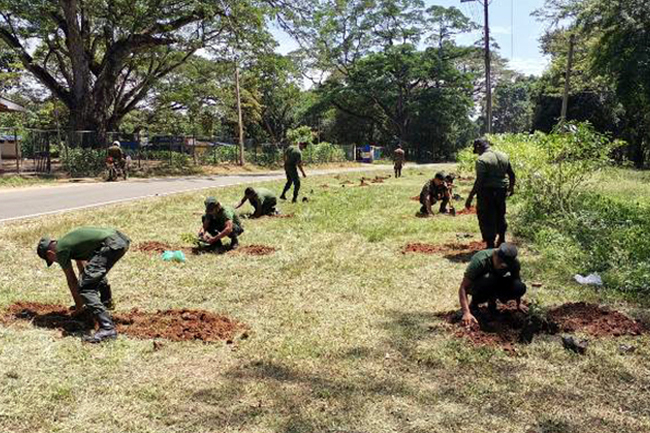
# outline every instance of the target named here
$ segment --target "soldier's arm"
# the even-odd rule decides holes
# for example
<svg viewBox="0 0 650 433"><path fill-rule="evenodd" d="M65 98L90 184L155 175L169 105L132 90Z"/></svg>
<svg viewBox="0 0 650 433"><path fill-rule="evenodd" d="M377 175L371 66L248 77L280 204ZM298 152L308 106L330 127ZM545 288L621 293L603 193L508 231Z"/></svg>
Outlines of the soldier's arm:
<svg viewBox="0 0 650 433"><path fill-rule="evenodd" d="M472 189L466 201L466 208L470 208L474 197L477 193L482 184L484 175L482 167L479 160L476 163L476 178Z"/></svg>
<svg viewBox="0 0 650 433"><path fill-rule="evenodd" d="M462 324L465 326L470 326L474 323L478 323L475 317L471 313L469 308L469 304L467 292L471 285L471 281L466 277L464 277L461 283L459 290L459 299L461 307L462 315Z"/></svg>
<svg viewBox="0 0 650 433"><path fill-rule="evenodd" d="M241 200L239 204L236 207L235 205L235 209L239 209L247 200L247 198L245 195Z"/></svg>
<svg viewBox="0 0 650 433"><path fill-rule="evenodd" d="M70 291L75 303L75 311L80 312L83 307L83 300L79 294L78 285L78 280L76 275L72 266L71 265L63 269L67 282Z"/></svg>
<svg viewBox="0 0 650 433"><path fill-rule="evenodd" d="M507 174L509 178L509 194L511 197L514 193L516 178L514 171L512 168L511 164L509 162L508 167Z"/></svg>
<svg viewBox="0 0 650 433"><path fill-rule="evenodd" d="M302 161L301 160L298 164L298 167L302 173L303 177L307 177L303 167Z"/></svg>
<svg viewBox="0 0 650 433"><path fill-rule="evenodd" d="M225 226L223 230L215 236L210 239L208 243L214 243L223 238L229 235L233 230L233 222L232 220L228 220L225 224Z"/></svg>

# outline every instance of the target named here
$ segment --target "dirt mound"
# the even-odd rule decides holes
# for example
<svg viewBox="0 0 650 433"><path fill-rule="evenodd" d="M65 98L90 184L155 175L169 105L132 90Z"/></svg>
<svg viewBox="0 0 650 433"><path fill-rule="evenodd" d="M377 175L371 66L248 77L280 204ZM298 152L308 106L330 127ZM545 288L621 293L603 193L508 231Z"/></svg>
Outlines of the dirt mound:
<svg viewBox="0 0 650 433"><path fill-rule="evenodd" d="M456 215L475 215L477 212L475 207L472 207L468 209L464 207L461 210L457 211Z"/></svg>
<svg viewBox="0 0 650 433"><path fill-rule="evenodd" d="M403 254L410 253L435 254L455 254L472 253L484 249L484 243L479 241L473 241L465 244L461 243L449 243L438 245L419 243L410 243L405 246L402 251Z"/></svg>
<svg viewBox="0 0 650 433"><path fill-rule="evenodd" d="M180 250L187 254L196 254L196 249L191 247L183 246L176 246L170 245L166 243L155 241L149 241L137 244L132 248L136 251L151 254L161 254L165 251L175 251Z"/></svg>
<svg viewBox="0 0 650 433"><path fill-rule="evenodd" d="M640 335L645 331L644 327L639 323L623 314L619 312L593 304L580 302L564 304L549 311L548 316L551 321L557 324L560 330L564 332L572 332L581 331L596 336Z"/></svg>
<svg viewBox="0 0 650 433"><path fill-rule="evenodd" d="M440 318L451 325L450 329L456 336L468 339L476 345L498 346L509 352L516 351L515 343L530 343L537 334L555 334L559 332L583 332L598 337L615 337L623 335L640 335L648 331L639 323L619 312L610 310L594 304L580 303L568 303L552 309L544 316L528 314L518 310L514 302L504 305L499 304L497 314L490 313L486 307L481 307L475 317L479 323L469 328L463 327L460 323L462 316L459 311L454 311L436 314Z"/></svg>
<svg viewBox="0 0 650 433"><path fill-rule="evenodd" d="M421 196L418 195L410 197L410 201L411 200L419 202L420 201L420 197Z"/></svg>
<svg viewBox="0 0 650 433"><path fill-rule="evenodd" d="M134 309L129 312L115 313L113 316L118 332L135 338L144 339L162 338L173 341L185 341L196 340L208 342L231 340L239 333L247 329L243 324L227 317L202 310L168 310L149 313ZM59 329L66 334L87 332L95 328L94 319L87 314L77 317L73 317L65 306L23 302L19 302L10 306L1 320L4 324L23 320L31 322L36 326L51 329Z"/></svg>
<svg viewBox="0 0 650 433"><path fill-rule="evenodd" d="M251 255L258 256L268 255L273 253L277 250L273 247L262 245L249 245L247 246L243 246L236 249L234 253Z"/></svg>

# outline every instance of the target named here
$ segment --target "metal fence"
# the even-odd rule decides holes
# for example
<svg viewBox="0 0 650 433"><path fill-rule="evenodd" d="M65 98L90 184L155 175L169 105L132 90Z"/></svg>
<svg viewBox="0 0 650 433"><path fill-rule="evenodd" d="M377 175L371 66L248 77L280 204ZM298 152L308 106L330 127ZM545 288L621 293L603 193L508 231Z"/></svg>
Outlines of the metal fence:
<svg viewBox="0 0 650 433"><path fill-rule="evenodd" d="M180 169L193 165L213 165L225 163L235 163L239 161L239 148L233 137L221 136L206 137L189 135L110 132L100 136L96 131L81 131L47 130L19 128L0 128L0 173L50 173L54 171L66 171L74 175L80 175L85 172L92 174L103 168L107 149L113 141L119 141L124 152L132 160L132 167L141 169L162 164ZM245 143L245 160L251 163L266 166L273 166L281 163L284 146L257 142L249 138ZM355 160L358 153L355 146L337 146L342 150L346 160Z"/></svg>

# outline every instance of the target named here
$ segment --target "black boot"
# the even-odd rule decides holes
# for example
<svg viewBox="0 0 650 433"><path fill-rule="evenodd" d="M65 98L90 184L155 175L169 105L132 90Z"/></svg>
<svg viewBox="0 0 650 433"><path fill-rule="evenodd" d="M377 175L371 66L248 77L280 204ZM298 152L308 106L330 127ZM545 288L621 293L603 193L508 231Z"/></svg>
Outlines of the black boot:
<svg viewBox="0 0 650 433"><path fill-rule="evenodd" d="M110 339L115 339L117 336L117 332L114 324L108 312L103 312L96 314L96 319L99 325L99 330L95 332L93 336L84 337L84 341L90 343L100 343L105 340Z"/></svg>

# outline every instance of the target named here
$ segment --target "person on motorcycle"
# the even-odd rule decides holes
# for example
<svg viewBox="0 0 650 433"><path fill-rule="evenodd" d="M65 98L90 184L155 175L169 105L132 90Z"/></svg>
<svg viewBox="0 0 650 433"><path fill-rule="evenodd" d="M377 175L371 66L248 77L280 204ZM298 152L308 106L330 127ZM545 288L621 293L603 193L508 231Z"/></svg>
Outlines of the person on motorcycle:
<svg viewBox="0 0 650 433"><path fill-rule="evenodd" d="M114 141L112 145L108 148L108 152L107 165L110 173L111 166L109 165L113 164L113 167L116 171L116 178L120 173L126 181L127 177L127 162L124 153L121 148L121 145L119 141Z"/></svg>

